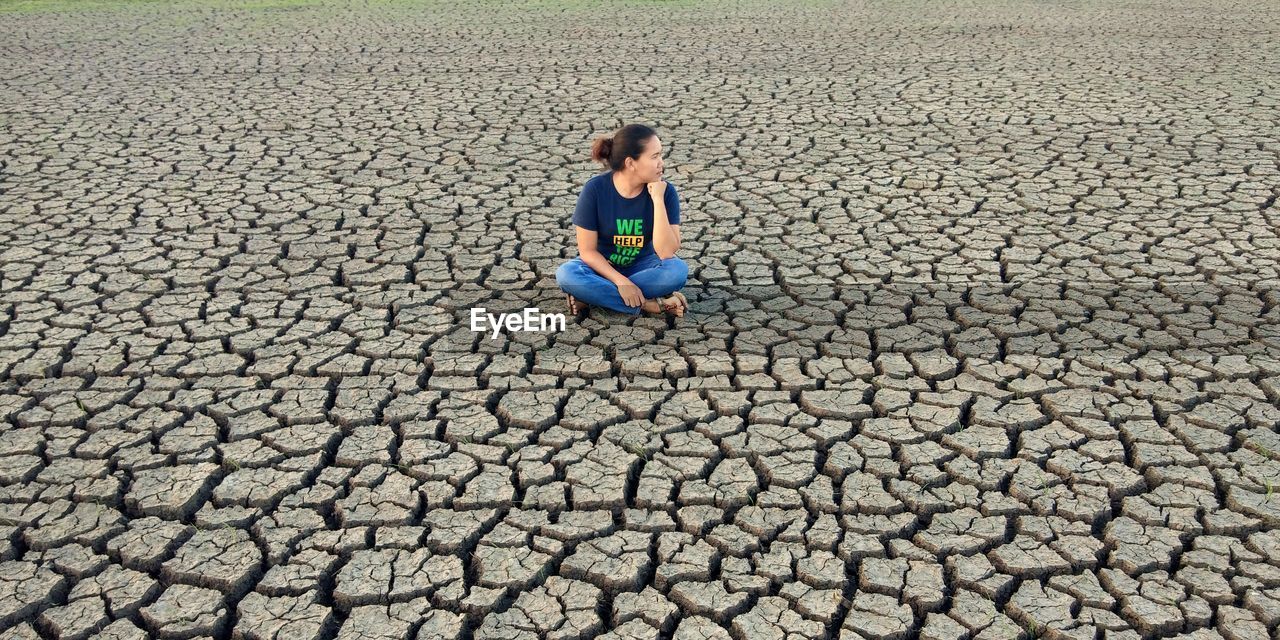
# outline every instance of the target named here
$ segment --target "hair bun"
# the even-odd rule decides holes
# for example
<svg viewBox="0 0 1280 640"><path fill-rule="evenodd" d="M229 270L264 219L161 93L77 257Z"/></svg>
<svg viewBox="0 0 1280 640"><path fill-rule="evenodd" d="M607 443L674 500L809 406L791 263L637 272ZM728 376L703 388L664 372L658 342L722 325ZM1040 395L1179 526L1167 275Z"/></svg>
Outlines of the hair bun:
<svg viewBox="0 0 1280 640"><path fill-rule="evenodd" d="M649 139L657 134L651 127L639 124L627 124L611 134L597 137L592 141L591 152L592 159L602 163L612 170L623 170L626 158L630 158L638 161L645 148Z"/></svg>
<svg viewBox="0 0 1280 640"><path fill-rule="evenodd" d="M602 163L608 165L612 154L613 146L613 139L609 136L602 136L595 139L592 144L591 155L592 159Z"/></svg>

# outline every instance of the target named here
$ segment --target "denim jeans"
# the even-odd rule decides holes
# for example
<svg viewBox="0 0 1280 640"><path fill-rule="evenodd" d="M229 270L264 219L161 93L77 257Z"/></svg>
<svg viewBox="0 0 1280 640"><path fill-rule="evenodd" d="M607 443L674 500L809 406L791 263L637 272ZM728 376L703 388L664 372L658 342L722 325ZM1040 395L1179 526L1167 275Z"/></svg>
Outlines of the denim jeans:
<svg viewBox="0 0 1280 640"><path fill-rule="evenodd" d="M559 287L582 303L607 308L622 313L635 315L641 313L641 307L629 307L623 302L616 285L599 274L579 256L560 265L555 275ZM684 287L688 274L688 265L677 256L662 260L655 254L651 254L627 267L616 268L619 272L640 288L645 298L651 299L667 295Z"/></svg>

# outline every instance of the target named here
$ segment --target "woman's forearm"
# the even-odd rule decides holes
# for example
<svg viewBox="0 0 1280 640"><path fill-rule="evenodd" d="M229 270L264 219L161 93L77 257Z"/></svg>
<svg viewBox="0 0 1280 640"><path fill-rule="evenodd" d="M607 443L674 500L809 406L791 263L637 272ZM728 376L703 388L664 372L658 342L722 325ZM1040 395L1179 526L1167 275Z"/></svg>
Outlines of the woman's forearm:
<svg viewBox="0 0 1280 640"><path fill-rule="evenodd" d="M653 247L659 258L666 259L674 255L679 246L678 240L669 222L665 204L661 198L654 198L654 220Z"/></svg>
<svg viewBox="0 0 1280 640"><path fill-rule="evenodd" d="M580 251L580 258L587 264L597 273L611 282L616 285L622 284L630 280L624 276L614 268L610 262L598 251Z"/></svg>

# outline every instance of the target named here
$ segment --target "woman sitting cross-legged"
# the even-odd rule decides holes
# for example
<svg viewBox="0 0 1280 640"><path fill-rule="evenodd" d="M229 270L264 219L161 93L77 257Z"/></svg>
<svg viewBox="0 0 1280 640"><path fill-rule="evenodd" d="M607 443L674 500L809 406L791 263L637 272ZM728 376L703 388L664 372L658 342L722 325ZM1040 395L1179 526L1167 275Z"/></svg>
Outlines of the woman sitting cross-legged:
<svg viewBox="0 0 1280 640"><path fill-rule="evenodd" d="M579 256L560 265L556 273L557 284L568 294L569 313L577 315L590 304L633 315L641 313L684 315L689 303L680 291L687 281L688 268L684 261L675 255L680 246L680 206L675 186L663 181L662 145L653 128L632 123L617 130L611 137L597 138L592 145L591 157L610 169L589 179L581 191L573 216Z"/></svg>

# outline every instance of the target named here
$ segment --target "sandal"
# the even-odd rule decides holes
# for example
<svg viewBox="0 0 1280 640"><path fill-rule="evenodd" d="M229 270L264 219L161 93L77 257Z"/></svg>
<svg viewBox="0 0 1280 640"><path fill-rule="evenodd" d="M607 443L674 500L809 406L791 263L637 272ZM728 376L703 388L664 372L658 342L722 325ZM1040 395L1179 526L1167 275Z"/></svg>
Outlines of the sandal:
<svg viewBox="0 0 1280 640"><path fill-rule="evenodd" d="M677 293L664 297L659 297L654 299L661 309L661 313L666 314L672 314L679 317L684 316L684 311L688 303L684 301L682 296Z"/></svg>
<svg viewBox="0 0 1280 640"><path fill-rule="evenodd" d="M678 317L682 317L689 309L689 303L683 293L676 291L670 296L678 299L681 306L677 314Z"/></svg>

